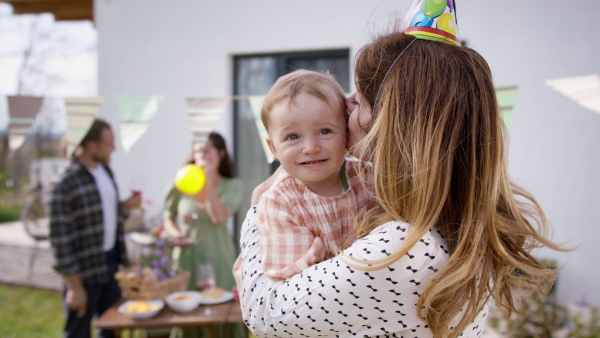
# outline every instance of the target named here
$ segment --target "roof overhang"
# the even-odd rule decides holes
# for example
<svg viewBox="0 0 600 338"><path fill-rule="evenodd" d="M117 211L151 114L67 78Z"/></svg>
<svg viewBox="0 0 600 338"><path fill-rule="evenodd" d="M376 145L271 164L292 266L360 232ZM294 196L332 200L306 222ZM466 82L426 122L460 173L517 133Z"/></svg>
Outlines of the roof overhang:
<svg viewBox="0 0 600 338"><path fill-rule="evenodd" d="M15 15L22 14L32 14L49 13L53 14L56 21L81 20L89 20L93 21L93 0L0 0L0 2L3 2L11 4Z"/></svg>

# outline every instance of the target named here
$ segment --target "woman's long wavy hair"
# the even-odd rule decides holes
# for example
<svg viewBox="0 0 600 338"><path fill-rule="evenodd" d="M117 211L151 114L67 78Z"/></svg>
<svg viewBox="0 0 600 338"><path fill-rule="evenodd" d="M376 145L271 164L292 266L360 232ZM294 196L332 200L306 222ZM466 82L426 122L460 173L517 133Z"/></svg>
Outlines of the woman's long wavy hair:
<svg viewBox="0 0 600 338"><path fill-rule="evenodd" d="M381 209L358 224L359 233L367 233L384 222L399 220L412 224L403 249L383 260L371 262L373 270L388 266L402 257L435 225L440 229L450 248L450 256L444 267L435 274L420 297L416 309L424 309L417 314L427 322L436 337L457 336L472 322L485 303L492 297L498 306L506 308L509 312L517 310L512 298L511 285L545 293L554 280L556 272L547 268L531 255L531 249L544 246L557 250L563 250L548 239L548 223L539 204L527 191L511 183L507 170L503 128L489 66L479 54L470 48L423 40L415 40L390 70L392 63L415 37L396 32L378 38L361 49L356 59L355 72L357 89L372 108L374 117L365 128L367 135L354 149L355 154L374 163L375 193Z"/></svg>

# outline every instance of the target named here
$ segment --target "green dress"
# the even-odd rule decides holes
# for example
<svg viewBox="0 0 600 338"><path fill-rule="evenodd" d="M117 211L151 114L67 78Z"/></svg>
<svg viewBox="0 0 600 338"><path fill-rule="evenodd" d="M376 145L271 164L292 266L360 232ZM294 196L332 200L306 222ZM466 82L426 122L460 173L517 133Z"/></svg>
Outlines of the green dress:
<svg viewBox="0 0 600 338"><path fill-rule="evenodd" d="M197 242L183 248L175 247L173 251L173 259L175 268L190 271L191 275L187 290L197 290L195 281L198 263L211 263L214 269L217 286L229 290L236 285L232 270L236 258L236 252L232 238L227 230L227 221L219 224L212 223L203 205L197 202L194 196L183 194L173 185L169 190L165 199L165 215L174 219L181 233L188 238ZM241 180L234 178L223 178L218 186L218 194L224 204L231 213L235 213L239 208L243 194L243 184ZM235 325L236 329L229 329L233 336L238 336L238 332L243 334L243 326ZM193 333L189 330L184 330L184 337L198 336L197 332ZM182 332L175 335L180 337Z"/></svg>

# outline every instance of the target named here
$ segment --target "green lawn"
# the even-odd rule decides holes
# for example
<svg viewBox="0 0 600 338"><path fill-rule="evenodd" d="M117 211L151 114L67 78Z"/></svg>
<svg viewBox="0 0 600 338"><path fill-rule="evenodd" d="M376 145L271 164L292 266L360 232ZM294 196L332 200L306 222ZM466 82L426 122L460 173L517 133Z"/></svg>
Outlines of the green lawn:
<svg viewBox="0 0 600 338"><path fill-rule="evenodd" d="M0 284L0 309L2 309L2 315L0 315L0 338L20 338L24 337L31 338L44 338L61 337L64 323L64 317L62 307L62 298L60 294L56 292L49 291L24 287ZM124 338L133 338L142 337L139 331L130 332L128 329L121 333ZM250 334L250 338L255 336Z"/></svg>
<svg viewBox="0 0 600 338"><path fill-rule="evenodd" d="M0 309L2 309L2 314L0 317L0 338L20 338L24 337L31 338L42 338L62 337L62 333L64 325L64 316L62 308L62 298L60 294L56 292L24 287L0 284ZM141 336L139 331L130 332L128 329L122 332L124 338ZM92 336L95 336L95 332L92 332Z"/></svg>
<svg viewBox="0 0 600 338"><path fill-rule="evenodd" d="M61 297L59 293L25 287L20 287L0 284L0 309L2 309L2 316L0 316L0 337L6 338L37 337L61 337L64 320Z"/></svg>
<svg viewBox="0 0 600 338"><path fill-rule="evenodd" d="M0 204L0 223L6 222L10 222L14 221L19 220L20 215L20 211L22 207L21 205L15 205L11 202L13 201L7 202L4 200L0 199L1 203Z"/></svg>

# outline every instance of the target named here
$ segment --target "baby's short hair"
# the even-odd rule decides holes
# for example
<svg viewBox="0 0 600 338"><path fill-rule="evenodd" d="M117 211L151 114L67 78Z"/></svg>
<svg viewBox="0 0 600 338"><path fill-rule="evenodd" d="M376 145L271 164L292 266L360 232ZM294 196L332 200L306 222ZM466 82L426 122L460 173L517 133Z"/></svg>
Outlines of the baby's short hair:
<svg viewBox="0 0 600 338"><path fill-rule="evenodd" d="M297 95L303 91L316 97L326 103L333 109L341 109L347 121L348 117L345 105L346 96L342 88L332 75L328 73L321 73L314 71L300 69L280 77L278 79L266 95L261 110L261 118L264 125L267 130L269 129L269 115L274 106L283 100L288 99L290 104ZM332 93L338 101L336 108L336 103L331 101L330 93ZM327 89L331 90L328 94Z"/></svg>

